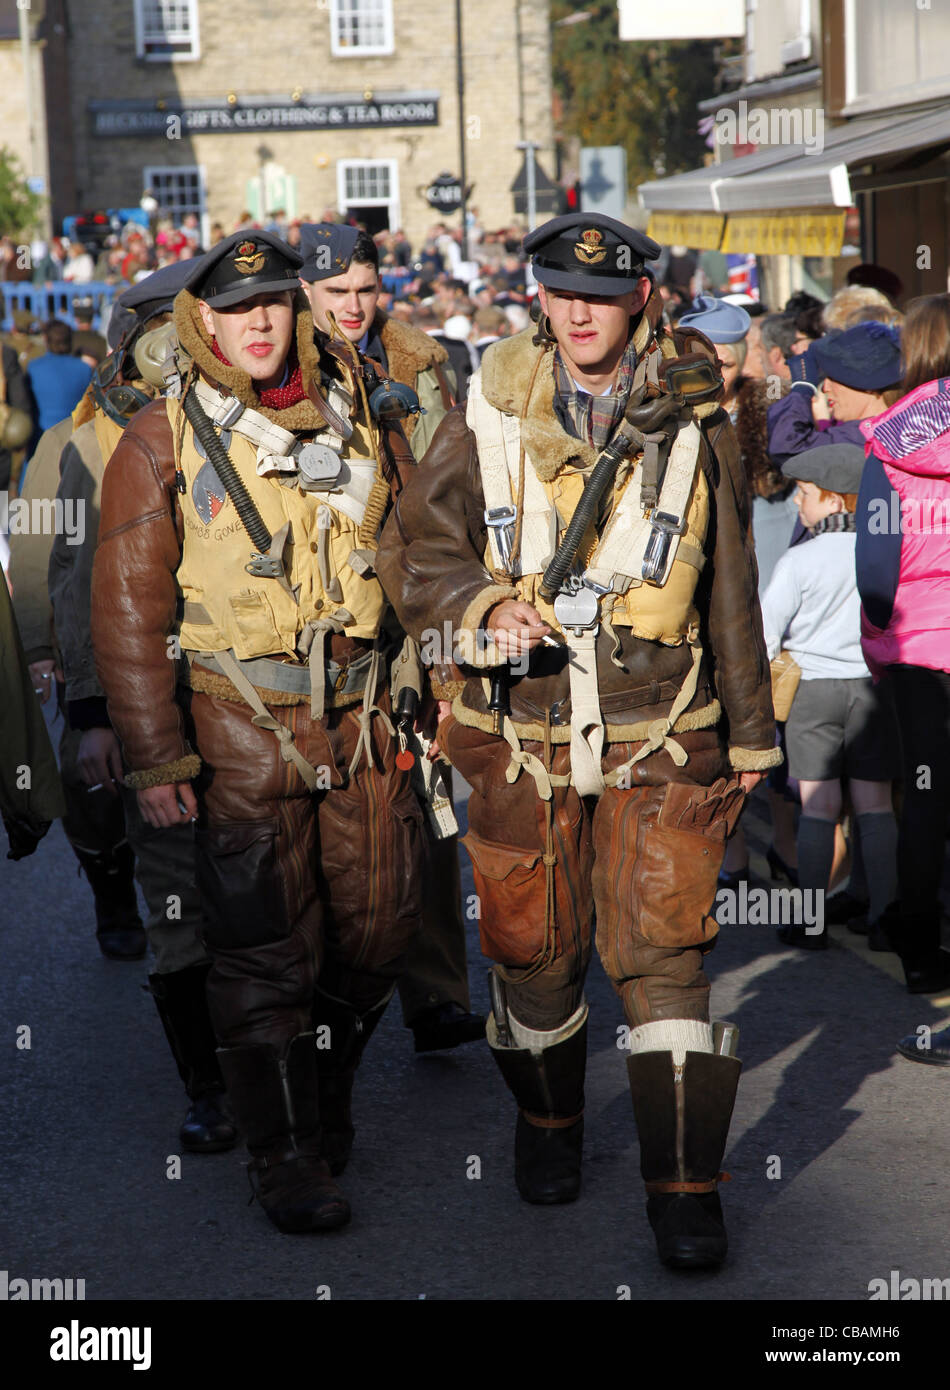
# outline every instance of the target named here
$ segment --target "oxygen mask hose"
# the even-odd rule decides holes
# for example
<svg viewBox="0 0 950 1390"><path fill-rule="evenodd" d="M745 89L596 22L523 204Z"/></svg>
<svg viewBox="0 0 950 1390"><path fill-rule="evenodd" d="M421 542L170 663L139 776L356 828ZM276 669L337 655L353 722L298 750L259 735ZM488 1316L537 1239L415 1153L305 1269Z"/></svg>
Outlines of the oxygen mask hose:
<svg viewBox="0 0 950 1390"><path fill-rule="evenodd" d="M599 456L559 547L544 573L539 588L540 597L551 603L561 590L565 578L572 565L586 530L598 514L602 497L615 478L620 464L628 453L643 448L645 434L653 431L684 404L681 397L669 394L642 403L642 394L638 399L632 396L621 422L611 441Z"/></svg>

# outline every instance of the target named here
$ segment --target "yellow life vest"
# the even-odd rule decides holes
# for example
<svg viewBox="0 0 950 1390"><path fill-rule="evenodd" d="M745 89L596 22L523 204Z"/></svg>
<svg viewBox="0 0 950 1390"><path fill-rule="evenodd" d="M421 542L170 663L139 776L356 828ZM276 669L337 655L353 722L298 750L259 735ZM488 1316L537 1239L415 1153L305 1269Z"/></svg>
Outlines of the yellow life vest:
<svg viewBox="0 0 950 1390"><path fill-rule="evenodd" d="M702 553L709 522L709 496L708 485L702 470L697 468L685 514L686 530L662 588L649 583L634 583L626 592L604 601L612 604L610 619L611 625L628 627L634 636L674 646L684 641L688 630L698 624L698 613L692 604L700 570L685 558L691 551ZM551 505L556 509L561 531L568 525L584 491L584 478L581 470L564 467L553 480L542 484ZM557 630L561 628L555 617L553 604L541 598L537 591L544 569L518 576L513 582L521 598L533 604L547 623ZM598 541L594 528L590 525L578 553L579 568L583 569L594 560ZM637 471L632 468L622 492L634 483ZM487 547L485 564L490 570L493 562ZM621 501L618 493L615 506Z"/></svg>
<svg viewBox="0 0 950 1390"><path fill-rule="evenodd" d="M165 403L176 446L176 465L185 478L181 502L184 524L183 554L177 576L186 603L179 638L184 651L233 651L238 660L296 653L297 638L307 623L346 609L353 619L343 625L347 636L369 639L377 637L387 604L381 585L360 555L359 522L343 511L331 492L303 492L294 480L282 483L278 476L258 476L256 446L235 431L227 451L271 535L289 522L288 540L284 550L285 572L298 601L275 579L250 575L245 568L255 547L211 464L196 449L191 425L180 419L180 402L170 397ZM356 419L352 436L341 451L342 458L370 459L375 457L366 425ZM330 589L337 578L340 597L331 597L321 576L319 558L323 544ZM194 621L197 604L210 621Z"/></svg>

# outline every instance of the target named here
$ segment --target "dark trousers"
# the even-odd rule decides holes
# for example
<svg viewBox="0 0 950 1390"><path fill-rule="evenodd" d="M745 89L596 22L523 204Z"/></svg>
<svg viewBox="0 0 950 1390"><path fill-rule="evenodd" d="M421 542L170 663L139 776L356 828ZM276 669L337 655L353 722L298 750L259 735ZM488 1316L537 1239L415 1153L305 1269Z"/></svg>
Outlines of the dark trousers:
<svg viewBox="0 0 950 1390"><path fill-rule="evenodd" d="M902 912L939 917L941 888L946 850L947 821L950 810L950 673L920 667L896 665L889 668L887 677L894 692L901 732L903 793L898 842L898 875Z"/></svg>

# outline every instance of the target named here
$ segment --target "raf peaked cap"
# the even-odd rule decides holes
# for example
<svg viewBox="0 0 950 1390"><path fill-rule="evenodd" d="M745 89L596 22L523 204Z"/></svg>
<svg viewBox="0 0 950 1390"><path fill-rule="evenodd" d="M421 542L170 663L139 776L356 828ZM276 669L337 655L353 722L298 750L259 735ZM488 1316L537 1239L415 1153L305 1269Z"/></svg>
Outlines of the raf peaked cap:
<svg viewBox="0 0 950 1390"><path fill-rule="evenodd" d="M221 309L266 292L293 291L300 287L298 273L302 258L282 239L270 232L253 229L236 232L219 243L198 260L184 263L192 269L183 286L214 309Z"/></svg>
<svg viewBox="0 0 950 1390"><path fill-rule="evenodd" d="M597 213L565 215L551 219L526 236L523 243L525 253L531 256L533 273L538 282L548 288L572 291L579 294L618 296L630 292L643 274L644 261L656 259L662 250L657 243L645 235L611 217Z"/></svg>
<svg viewBox="0 0 950 1390"><path fill-rule="evenodd" d="M783 476L800 481L811 482L826 490L844 494L851 494L859 491L866 453L861 445L840 443L818 446L791 457L782 466Z"/></svg>
<svg viewBox="0 0 950 1390"><path fill-rule="evenodd" d="M114 349L133 326L145 323L157 314L171 311L174 299L194 271L195 263L192 259L172 263L155 271L136 282L115 298L107 330L109 347Z"/></svg>
<svg viewBox="0 0 950 1390"><path fill-rule="evenodd" d="M311 283L343 274L347 271L360 233L358 228L349 225L330 223L306 224L300 226L300 248L303 262L299 278Z"/></svg>

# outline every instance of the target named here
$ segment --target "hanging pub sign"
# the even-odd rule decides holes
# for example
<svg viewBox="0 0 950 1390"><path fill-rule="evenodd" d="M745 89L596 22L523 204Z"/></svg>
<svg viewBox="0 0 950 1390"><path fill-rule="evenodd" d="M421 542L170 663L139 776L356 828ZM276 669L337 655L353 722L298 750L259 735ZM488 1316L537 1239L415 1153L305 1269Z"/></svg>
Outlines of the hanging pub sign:
<svg viewBox="0 0 950 1390"><path fill-rule="evenodd" d="M427 186L419 189L419 193L432 207L444 212L450 212L460 208L462 200L462 191L461 180L447 172L443 172Z"/></svg>

